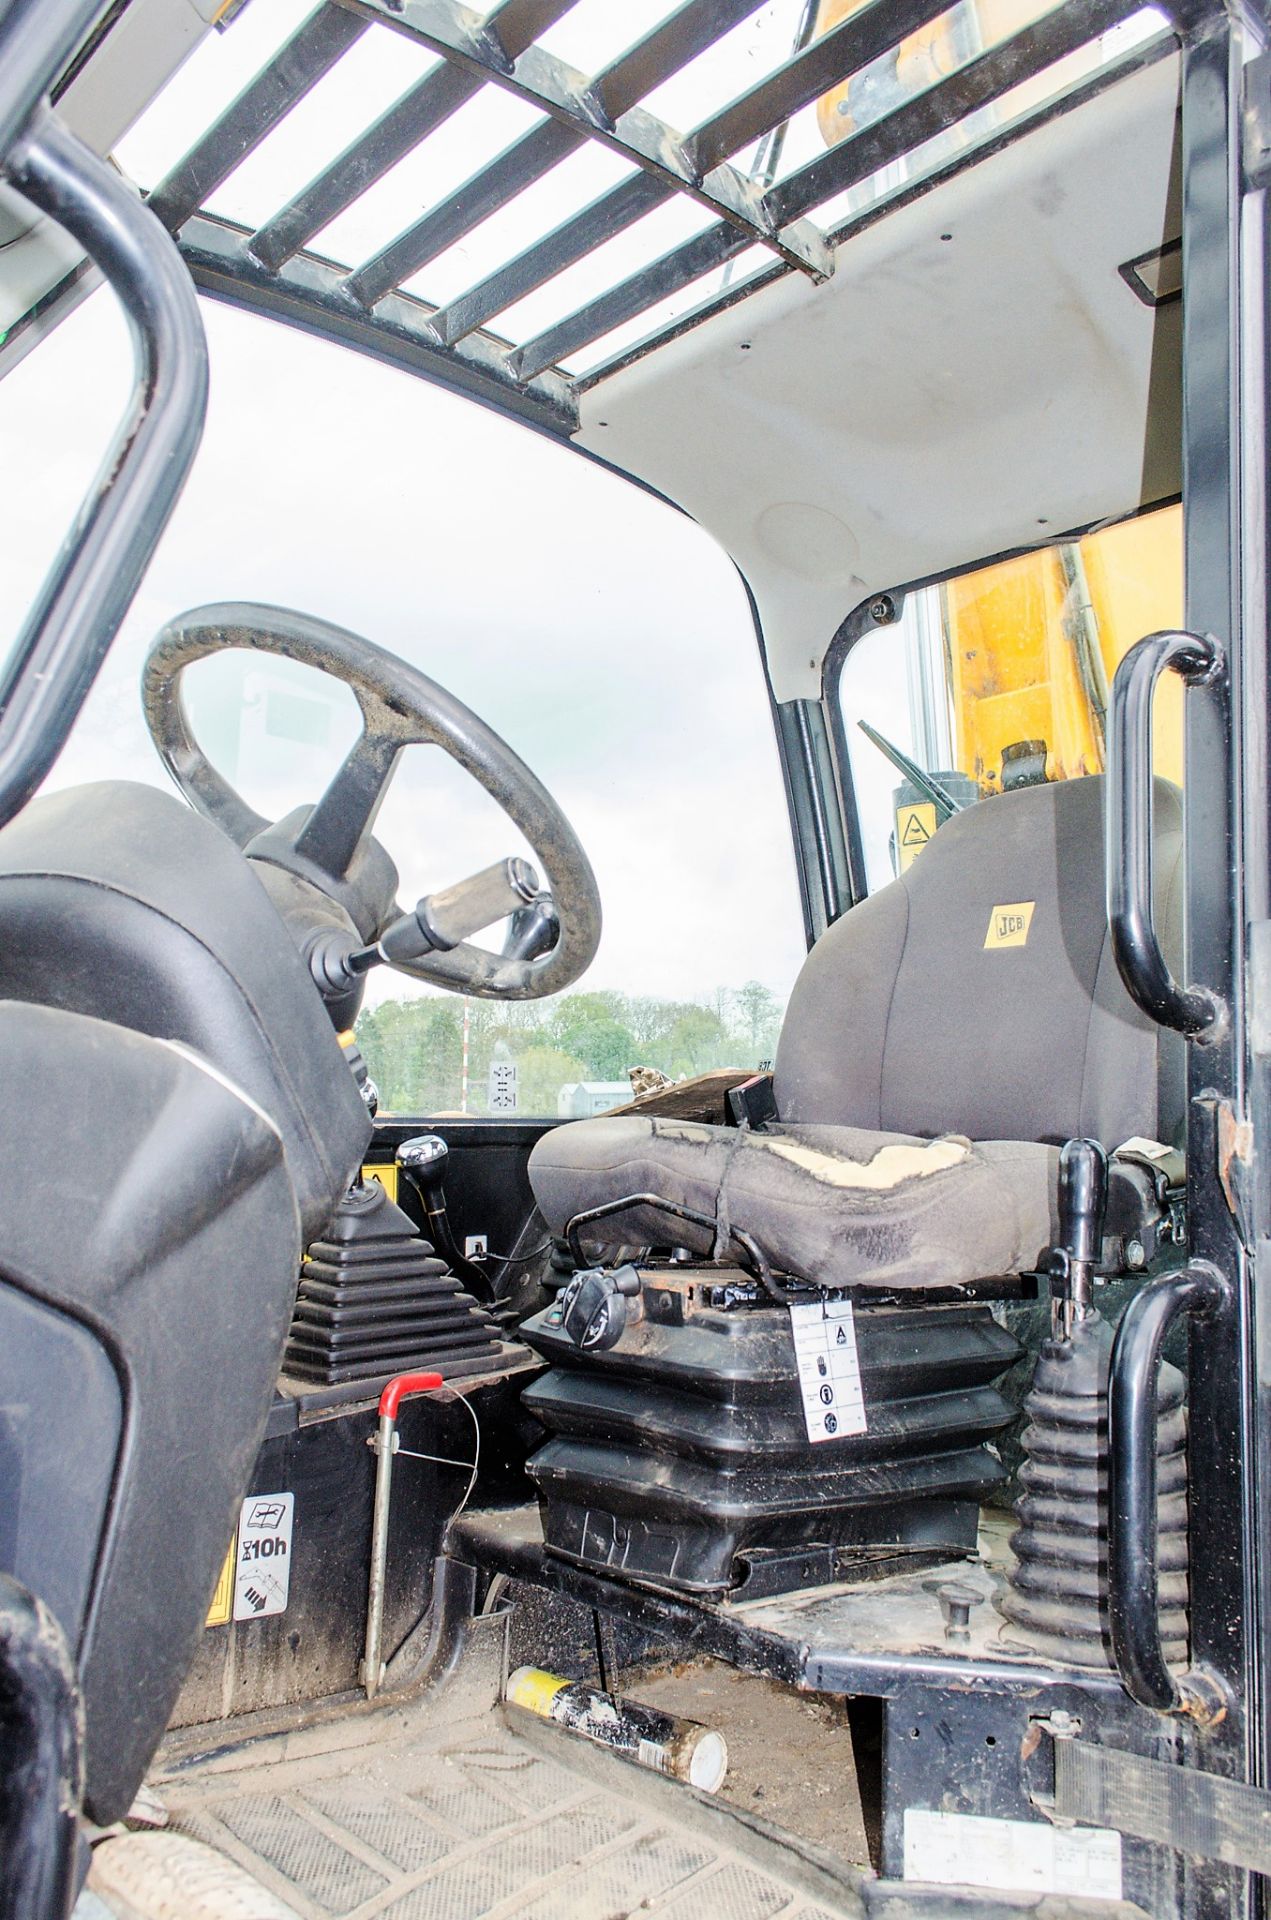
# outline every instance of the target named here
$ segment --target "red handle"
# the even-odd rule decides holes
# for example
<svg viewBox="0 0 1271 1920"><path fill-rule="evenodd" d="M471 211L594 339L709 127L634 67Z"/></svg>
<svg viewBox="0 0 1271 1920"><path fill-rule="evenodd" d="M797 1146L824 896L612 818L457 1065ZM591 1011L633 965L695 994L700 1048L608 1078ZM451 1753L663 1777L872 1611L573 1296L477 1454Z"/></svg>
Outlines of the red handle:
<svg viewBox="0 0 1271 1920"><path fill-rule="evenodd" d="M403 1398L440 1388L444 1384L442 1375L437 1371L404 1374L397 1376L388 1383L381 1393L378 1410L380 1418L396 1419L400 1403Z"/></svg>

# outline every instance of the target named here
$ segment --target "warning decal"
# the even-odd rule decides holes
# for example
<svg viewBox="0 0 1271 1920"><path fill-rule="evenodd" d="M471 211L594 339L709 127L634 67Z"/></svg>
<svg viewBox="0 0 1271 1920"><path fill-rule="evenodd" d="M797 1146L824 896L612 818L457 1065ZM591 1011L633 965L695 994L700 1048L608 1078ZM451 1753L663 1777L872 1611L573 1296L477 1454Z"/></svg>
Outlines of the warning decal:
<svg viewBox="0 0 1271 1920"><path fill-rule="evenodd" d="M250 1496L242 1505L235 1562L233 1619L238 1621L283 1613L288 1605L295 1495L288 1492Z"/></svg>
<svg viewBox="0 0 1271 1920"><path fill-rule="evenodd" d="M867 1422L861 1383L851 1300L819 1299L790 1305L790 1317L807 1433L811 1442L822 1442L867 1431Z"/></svg>
<svg viewBox="0 0 1271 1920"><path fill-rule="evenodd" d="M896 811L896 833L899 871L905 871L917 855L928 843L937 830L936 809L931 802L901 805Z"/></svg>
<svg viewBox="0 0 1271 1920"><path fill-rule="evenodd" d="M210 1627L228 1624L232 1617L237 1540L236 1534L226 1553L204 1625Z"/></svg>

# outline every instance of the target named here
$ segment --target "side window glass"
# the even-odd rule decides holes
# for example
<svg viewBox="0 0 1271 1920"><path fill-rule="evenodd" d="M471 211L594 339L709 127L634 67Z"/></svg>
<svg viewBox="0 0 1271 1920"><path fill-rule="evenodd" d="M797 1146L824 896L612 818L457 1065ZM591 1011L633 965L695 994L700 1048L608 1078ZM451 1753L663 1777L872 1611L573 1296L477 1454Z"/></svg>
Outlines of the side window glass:
<svg viewBox="0 0 1271 1920"><path fill-rule="evenodd" d="M1108 692L1121 657L1142 635L1182 621L1181 511L1170 508L896 597L901 609L894 624L869 630L844 656L837 689L868 886L871 893L911 865L952 810L1035 781L1075 778L1104 771ZM1167 676L1160 689L1155 720L1155 762L1158 775L1182 785L1182 686Z"/></svg>

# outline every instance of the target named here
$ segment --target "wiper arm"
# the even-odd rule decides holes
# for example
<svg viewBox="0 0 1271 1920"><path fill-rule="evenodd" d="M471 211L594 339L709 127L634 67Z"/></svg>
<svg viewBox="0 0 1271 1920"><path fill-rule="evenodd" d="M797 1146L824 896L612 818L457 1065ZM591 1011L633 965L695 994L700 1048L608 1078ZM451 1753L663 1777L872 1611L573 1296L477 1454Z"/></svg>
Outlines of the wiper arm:
<svg viewBox="0 0 1271 1920"><path fill-rule="evenodd" d="M970 802L959 801L931 775L927 773L913 760L864 720L859 720L858 725L868 738L891 762L896 769L938 810L941 825Z"/></svg>

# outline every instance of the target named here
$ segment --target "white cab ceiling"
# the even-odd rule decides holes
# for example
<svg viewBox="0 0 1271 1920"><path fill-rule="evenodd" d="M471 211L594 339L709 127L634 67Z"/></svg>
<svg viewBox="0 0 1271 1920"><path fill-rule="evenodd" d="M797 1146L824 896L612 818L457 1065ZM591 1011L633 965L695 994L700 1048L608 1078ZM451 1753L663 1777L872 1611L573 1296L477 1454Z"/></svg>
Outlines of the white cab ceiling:
<svg viewBox="0 0 1271 1920"><path fill-rule="evenodd" d="M666 494L716 536L747 577L759 610L774 690L778 699L819 696L823 656L841 620L867 595L963 567L1104 519L1120 517L1179 491L1180 302L1150 310L1118 274L1119 266L1177 236L1178 60L1171 56L1128 78L886 216L839 247L835 276L819 288L792 274L633 363L583 395L580 444Z"/></svg>

